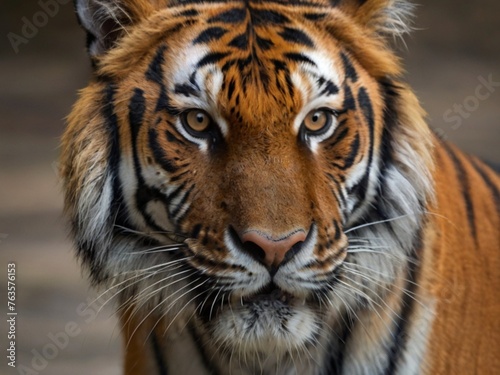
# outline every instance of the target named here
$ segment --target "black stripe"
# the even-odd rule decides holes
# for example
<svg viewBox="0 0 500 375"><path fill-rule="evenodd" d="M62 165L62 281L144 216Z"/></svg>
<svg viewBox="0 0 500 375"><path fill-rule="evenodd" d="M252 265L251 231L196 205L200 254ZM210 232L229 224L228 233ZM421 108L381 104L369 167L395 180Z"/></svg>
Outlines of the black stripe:
<svg viewBox="0 0 500 375"><path fill-rule="evenodd" d="M151 335L151 343L153 348L153 352L156 362L158 371L158 375L168 375L168 368L162 353L161 347L156 331L153 331Z"/></svg>
<svg viewBox="0 0 500 375"><path fill-rule="evenodd" d="M358 103L363 113L369 127L371 139L370 143L373 145L374 122L374 113L372 104L369 96L365 88L361 87L358 92Z"/></svg>
<svg viewBox="0 0 500 375"><path fill-rule="evenodd" d="M173 218L176 218L177 216L184 207L195 186L193 185L188 189L184 195L181 200L177 205L177 207L173 210L171 214Z"/></svg>
<svg viewBox="0 0 500 375"><path fill-rule="evenodd" d="M199 223L195 225L194 224L190 237L191 238L197 239L199 235L202 228L202 224L201 223Z"/></svg>
<svg viewBox="0 0 500 375"><path fill-rule="evenodd" d="M414 241L412 253L408 262L405 290L402 297L402 306L399 314L395 317L396 321L395 324L396 328L393 332L394 341L388 357L388 364L384 374L391 375L398 373L397 366L401 359L406 349L406 345L409 337L408 332L409 324L411 321L411 317L415 303L415 297L418 285L417 283L421 265L420 261L423 245L422 234L422 230L420 229Z"/></svg>
<svg viewBox="0 0 500 375"><path fill-rule="evenodd" d="M178 137L168 130L165 132L168 142L177 144L181 146L185 146L186 144L182 139ZM170 123L168 124L172 127L175 127Z"/></svg>
<svg viewBox="0 0 500 375"><path fill-rule="evenodd" d="M189 10L185 10L179 13L179 16L192 17L196 16L200 13L196 10L194 9L187 9Z"/></svg>
<svg viewBox="0 0 500 375"><path fill-rule="evenodd" d="M161 112L163 111L167 113L172 116L175 116L179 115L179 111L171 106L170 103L170 99L167 94L167 90L164 84L160 84L160 93L156 104L155 111L156 112Z"/></svg>
<svg viewBox="0 0 500 375"><path fill-rule="evenodd" d="M347 343L352 332L354 325L354 317L349 314L343 314L345 315L339 320L344 323L341 327L341 332L337 334L339 340L333 340L331 346L330 351L331 353L329 357L327 357L327 362L325 366L326 371L322 372L322 375L339 375L343 374L344 360L345 362L346 354ZM338 345L333 345L336 343Z"/></svg>
<svg viewBox="0 0 500 375"><path fill-rule="evenodd" d="M170 181L171 183L175 183L185 178L185 176L189 174L191 172L187 170L184 171L179 173L178 173L170 177Z"/></svg>
<svg viewBox="0 0 500 375"><path fill-rule="evenodd" d="M228 32L229 31L220 27L211 27L207 29L206 29L199 34L195 39L192 44L198 44L207 43L214 40L218 40Z"/></svg>
<svg viewBox="0 0 500 375"><path fill-rule="evenodd" d="M210 375L219 375L220 373L216 369L211 361L212 358L209 358L203 348L206 347L201 338L197 333L193 325L195 324L191 323L188 326L189 333L191 336L196 346L198 352L202 360L204 366L207 370Z"/></svg>
<svg viewBox="0 0 500 375"><path fill-rule="evenodd" d="M108 169L113 177L113 200L115 207L122 201L116 202L118 197L122 198L121 186L117 175L119 168L119 164L121 155L118 120L114 109L114 105L116 86L111 84L106 87L103 94L105 98L104 101L105 105L103 106L102 113L105 120L106 129L109 135L108 143L110 144L110 148L108 156Z"/></svg>
<svg viewBox="0 0 500 375"><path fill-rule="evenodd" d="M470 194L470 186L469 179L467 173L463 164L459 158L456 154L451 148L447 142L440 143L443 145L445 150L452 161L454 165L456 172L457 179L460 186L460 189L463 197L467 215L468 223L473 237L477 245L477 232L475 224L475 216L473 203Z"/></svg>
<svg viewBox="0 0 500 375"><path fill-rule="evenodd" d="M352 63L349 58L345 53L341 53L341 57L343 62L345 74L348 79L355 83L358 79L358 75L352 64Z"/></svg>
<svg viewBox="0 0 500 375"><path fill-rule="evenodd" d="M162 202L165 207L165 211L167 208L167 201L163 194L159 191L147 185L142 175L142 169L139 158L137 149L138 136L143 123L146 106L143 90L136 88L132 97L129 103L129 121L131 132L131 138L133 154L133 160L137 185L135 196L135 201L137 209L140 211L147 225L157 231L165 231L167 230L156 223L147 211L147 207L148 203L154 200Z"/></svg>
<svg viewBox="0 0 500 375"><path fill-rule="evenodd" d="M356 158L359 152L360 140L359 133L356 133L355 138L351 144L350 147L350 151L344 161L344 165L340 169L345 170L349 168L353 165Z"/></svg>
<svg viewBox="0 0 500 375"><path fill-rule="evenodd" d="M311 60L308 57L301 53L285 53L284 56L286 58L289 60L297 62L307 63L313 66L317 67L317 65Z"/></svg>
<svg viewBox="0 0 500 375"><path fill-rule="evenodd" d="M121 152L119 142L119 133L117 116L114 110L114 104L116 89L115 84L108 84L102 92L102 100L105 103L102 108L102 114L108 136L109 151L107 156L108 162L107 173L111 176L113 185L113 196L111 200L110 214L108 220L113 219L122 201L121 187L117 175ZM78 257L89 267L92 283L96 285L104 281L107 277L105 272L104 265L107 261L108 253L96 247L94 243L79 238L75 245ZM78 234L81 220L80 216L77 212L71 223L75 238L78 238Z"/></svg>
<svg viewBox="0 0 500 375"><path fill-rule="evenodd" d="M350 128L345 126L347 122L347 121L346 117L344 119L340 121L329 143L325 145L325 149L329 151L332 151L338 144L340 142L349 134L350 130Z"/></svg>
<svg viewBox="0 0 500 375"><path fill-rule="evenodd" d="M474 158L469 159L476 170L478 172L488 188L494 199L496 207L498 213L500 213L500 189L498 185L496 185L484 169L484 166L480 165Z"/></svg>
<svg viewBox="0 0 500 375"><path fill-rule="evenodd" d="M231 79L228 86L227 96L228 100L232 100L231 99L234 93L236 83L235 82L234 78L231 78Z"/></svg>
<svg viewBox="0 0 500 375"><path fill-rule="evenodd" d="M109 140L110 148L108 156L108 167L111 173L113 173L116 183L116 175L118 171L121 154L119 139L119 131L118 120L114 108L114 103L116 90L116 86L113 84L109 84L105 89L103 93L105 105L102 108L102 114L104 118L107 131L109 135Z"/></svg>
<svg viewBox="0 0 500 375"><path fill-rule="evenodd" d="M146 72L146 78L159 84L163 84L164 74L163 75L164 54L167 48L163 43L158 49Z"/></svg>
<svg viewBox="0 0 500 375"><path fill-rule="evenodd" d="M326 80L325 83L325 88L322 90L321 95L329 96L330 95L334 95L338 93L339 92L339 88L331 81L330 80Z"/></svg>
<svg viewBox="0 0 500 375"><path fill-rule="evenodd" d="M356 103L353 96L352 91L349 85L345 84L344 87L344 94L343 107L343 111L354 110L356 109Z"/></svg>
<svg viewBox="0 0 500 375"><path fill-rule="evenodd" d="M288 18L284 15L276 11L268 10L262 10L258 9L250 8L251 13L253 22L256 26L264 24L284 24L290 22Z"/></svg>
<svg viewBox="0 0 500 375"><path fill-rule="evenodd" d="M132 140L133 144L134 150L136 150L136 143L139 131L142 125L143 119L146 109L144 94L143 90L138 88L134 88L134 93L129 103L129 122L131 129Z"/></svg>
<svg viewBox="0 0 500 375"><path fill-rule="evenodd" d="M364 200L368 189L369 181L373 158L374 148L374 114L372 104L368 94L364 87L360 87L358 94L358 104L362 111L368 126L369 136L368 163L364 174L360 181L350 189L350 193L356 194L358 201L354 207L353 211L360 207Z"/></svg>
<svg viewBox="0 0 500 375"><path fill-rule="evenodd" d="M256 37L257 46L263 51L267 51L268 50L274 46L274 44L271 40L260 37L261 36L256 35L255 37Z"/></svg>
<svg viewBox="0 0 500 375"><path fill-rule="evenodd" d="M149 141L149 145L155 159L157 163L159 163L161 167L169 173L175 173L178 169L168 158L158 141L158 133L156 129L152 128L148 130Z"/></svg>
<svg viewBox="0 0 500 375"><path fill-rule="evenodd" d="M135 226L130 221L126 210L123 203L124 202L122 189L120 179L118 175L121 152L118 121L114 108L114 102L115 98L116 86L111 84L106 87L103 93L105 97L102 113L105 119L106 129L109 135L110 150L108 156L108 172L112 176L113 190L112 202L109 215L110 220L114 220L115 225L114 230L118 231L117 226L134 230Z"/></svg>
<svg viewBox="0 0 500 375"><path fill-rule="evenodd" d="M287 89L290 96L293 96L294 90L294 86L290 76L290 72L286 63L286 62L280 60L274 59L270 60L273 64L276 78L275 83L276 84L279 91L283 92L285 90L282 86L281 81L279 77L280 72L283 72L285 80L287 85Z"/></svg>
<svg viewBox="0 0 500 375"><path fill-rule="evenodd" d="M278 33L284 40L290 42L302 45L308 47L314 47L314 44L312 40L305 33L298 29L287 27L285 27L282 31Z"/></svg>
<svg viewBox="0 0 500 375"><path fill-rule="evenodd" d="M392 163L393 157L393 149L394 145L393 138L394 134L396 134L399 123L398 110L397 106L399 97L398 88L391 82L389 80L380 82L382 95L384 99L383 124L384 124L383 129L380 150L381 169L380 174L384 179L386 168Z"/></svg>
<svg viewBox="0 0 500 375"><path fill-rule="evenodd" d="M342 192L342 188L338 180L337 181L337 177L329 173L327 173L328 178L335 184L336 190L331 189L334 196L338 202L340 206L345 207L347 206L347 203L346 198Z"/></svg>
<svg viewBox="0 0 500 375"><path fill-rule="evenodd" d="M182 95L186 97L198 97L200 96L200 92L194 87L191 84L185 83L181 84L175 84L174 89L174 93L177 94Z"/></svg>
<svg viewBox="0 0 500 375"><path fill-rule="evenodd" d="M247 50L249 45L249 41L248 37L247 32L241 33L243 34L238 35L231 40L228 45L235 48L242 50Z"/></svg>
<svg viewBox="0 0 500 375"><path fill-rule="evenodd" d="M303 15L304 17L305 18L312 21L318 21L323 19L327 17L327 13L307 13Z"/></svg>
<svg viewBox="0 0 500 375"><path fill-rule="evenodd" d="M213 52L208 54L199 61L197 65L197 69L203 67L207 65L214 64L218 62L223 59L229 55L229 53L225 52Z"/></svg>
<svg viewBox="0 0 500 375"><path fill-rule="evenodd" d="M172 191L171 193L166 196L167 201L171 201L177 197L185 188L186 186L186 182L183 183Z"/></svg>
<svg viewBox="0 0 500 375"><path fill-rule="evenodd" d="M163 67L164 61L164 54L167 48L166 44L162 44L158 49L146 72L146 77L147 79L156 83L160 86L160 95L159 95L155 110L156 112L165 111L170 114L173 115L179 114L169 105L169 99L167 95L167 91L164 82L164 71Z"/></svg>
<svg viewBox="0 0 500 375"><path fill-rule="evenodd" d="M286 63L284 61L275 59L272 59L271 62L273 63L275 72L277 74L279 74L280 71L285 71L283 72L289 73L288 67Z"/></svg>
<svg viewBox="0 0 500 375"><path fill-rule="evenodd" d="M226 11L218 15L213 17L208 20L209 23L215 23L217 22L229 24L233 24L240 23L244 21L246 17L246 10L242 8L235 8L228 11Z"/></svg>
<svg viewBox="0 0 500 375"><path fill-rule="evenodd" d="M239 70L242 71L251 64L253 60L253 56L250 54L245 58L237 59L236 62Z"/></svg>
<svg viewBox="0 0 500 375"><path fill-rule="evenodd" d="M340 240L341 236L341 230L339 225L337 221L338 220L333 220L333 223L335 231L334 240L336 241Z"/></svg>

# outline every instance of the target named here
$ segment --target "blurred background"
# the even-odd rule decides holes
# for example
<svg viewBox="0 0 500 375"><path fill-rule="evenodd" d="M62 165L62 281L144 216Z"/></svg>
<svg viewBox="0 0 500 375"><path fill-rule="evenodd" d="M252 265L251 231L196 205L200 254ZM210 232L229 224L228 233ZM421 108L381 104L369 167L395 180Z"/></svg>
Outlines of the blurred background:
<svg viewBox="0 0 500 375"><path fill-rule="evenodd" d="M82 311L91 293L75 261L61 214L62 198L57 173L58 144L65 125L64 118L70 111L78 90L86 85L90 71L84 47L85 39L77 24L71 0L58 0L59 9L44 17L39 14L43 9L38 1L2 0L0 7L0 281L0 374L17 374L20 369L31 369L37 371L23 373L60 375L101 374L112 375L120 373L121 345L115 320L109 307L96 314L97 307ZM405 39L406 47L400 43L407 70L407 77L429 114L429 122L443 137L453 141L466 150L494 163L500 163L500 87L482 88L478 97L477 87L489 81L500 82L500 2L496 0L467 1L463 0L420 0L414 33ZM17 263L17 372L8 367L6 356L7 335L6 314L7 264L12 261ZM23 35L24 20L34 21L41 25L27 37Z"/></svg>

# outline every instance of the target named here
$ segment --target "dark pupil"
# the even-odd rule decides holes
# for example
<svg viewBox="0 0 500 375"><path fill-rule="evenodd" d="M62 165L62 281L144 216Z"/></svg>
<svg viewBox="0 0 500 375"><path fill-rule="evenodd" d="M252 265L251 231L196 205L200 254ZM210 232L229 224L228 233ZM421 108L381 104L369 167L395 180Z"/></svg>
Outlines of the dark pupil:
<svg viewBox="0 0 500 375"><path fill-rule="evenodd" d="M316 112L313 116L312 120L314 121L312 122L318 122L320 120L321 114L317 113Z"/></svg>
<svg viewBox="0 0 500 375"><path fill-rule="evenodd" d="M198 114L197 115L196 120L197 120L199 124L200 122L200 124L204 122L204 115L200 113Z"/></svg>

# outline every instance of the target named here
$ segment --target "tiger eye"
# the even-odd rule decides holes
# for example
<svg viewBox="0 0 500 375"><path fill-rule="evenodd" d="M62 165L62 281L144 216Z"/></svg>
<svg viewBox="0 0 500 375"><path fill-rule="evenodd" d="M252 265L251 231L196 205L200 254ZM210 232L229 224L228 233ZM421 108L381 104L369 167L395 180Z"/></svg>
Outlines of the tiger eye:
<svg viewBox="0 0 500 375"><path fill-rule="evenodd" d="M324 110L314 110L310 112L307 115L304 120L304 125L307 130L311 132L316 132L322 129L326 126L328 122L328 118L329 114Z"/></svg>
<svg viewBox="0 0 500 375"><path fill-rule="evenodd" d="M185 122L187 126L196 132L202 132L207 131L210 125L211 121L210 116L205 112L201 110L191 110L185 114Z"/></svg>

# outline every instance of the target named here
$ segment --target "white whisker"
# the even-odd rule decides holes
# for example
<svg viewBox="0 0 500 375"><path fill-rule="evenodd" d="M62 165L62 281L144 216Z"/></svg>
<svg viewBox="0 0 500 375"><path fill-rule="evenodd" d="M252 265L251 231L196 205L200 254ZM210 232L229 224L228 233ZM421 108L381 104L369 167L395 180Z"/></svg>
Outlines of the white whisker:
<svg viewBox="0 0 500 375"><path fill-rule="evenodd" d="M366 227L375 225L394 221L402 219L406 217L412 216L415 214L407 214L388 219L362 224L344 231L345 234L349 233L356 230Z"/></svg>

